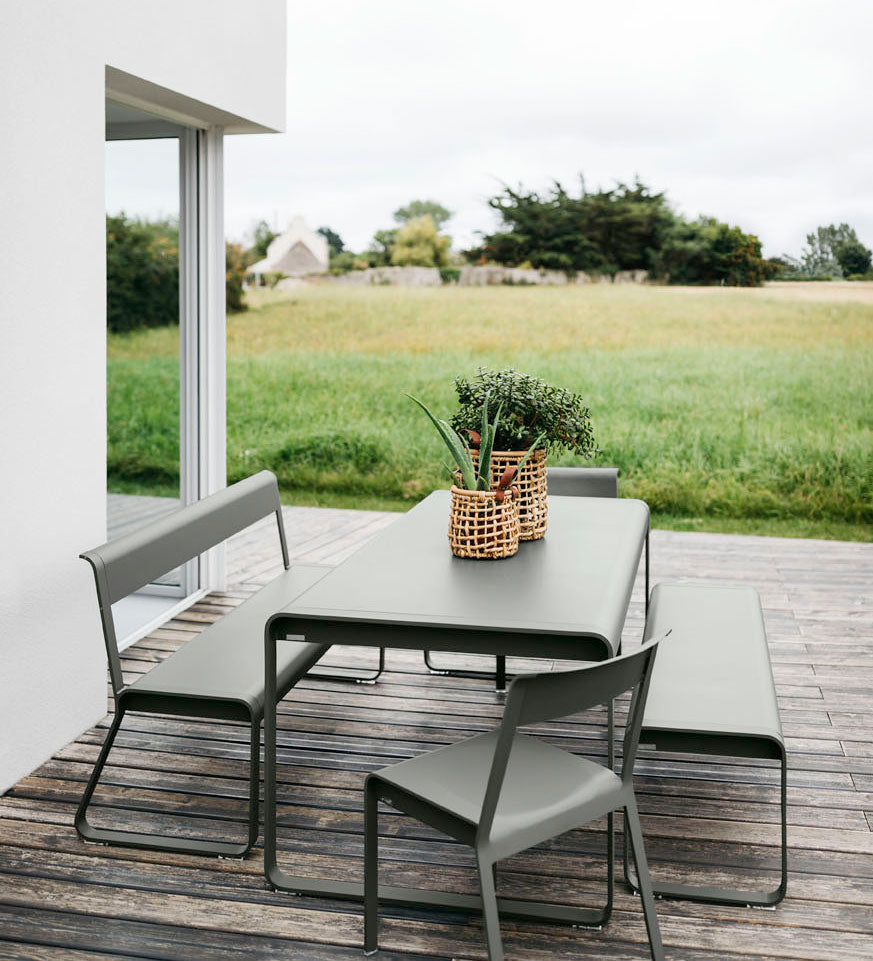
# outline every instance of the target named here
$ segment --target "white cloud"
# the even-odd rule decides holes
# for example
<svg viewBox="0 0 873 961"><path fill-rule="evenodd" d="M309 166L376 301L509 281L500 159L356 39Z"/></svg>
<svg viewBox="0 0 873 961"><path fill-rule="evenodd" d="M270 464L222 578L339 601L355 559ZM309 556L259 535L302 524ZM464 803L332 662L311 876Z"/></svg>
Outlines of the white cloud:
<svg viewBox="0 0 873 961"><path fill-rule="evenodd" d="M329 224L355 249L365 247L376 229L391 225L391 211L414 197L435 198L457 213L449 228L461 245L473 242L475 229L492 229L495 220L484 202L504 182L545 189L555 178L574 188L581 171L590 187L638 175L688 214L708 213L758 233L768 253L798 252L806 233L820 223L847 221L873 246L870 176L873 147L868 101L873 73L869 52L873 31L873 3L839 0L828 5L800 0L735 0L730 4L665 0L660 4L627 0L607 4L585 0L496 3L334 0L329 6L293 3L289 10L288 129L284 135L227 139L226 218L229 235L239 237L261 217L282 223L301 212L312 226Z"/></svg>

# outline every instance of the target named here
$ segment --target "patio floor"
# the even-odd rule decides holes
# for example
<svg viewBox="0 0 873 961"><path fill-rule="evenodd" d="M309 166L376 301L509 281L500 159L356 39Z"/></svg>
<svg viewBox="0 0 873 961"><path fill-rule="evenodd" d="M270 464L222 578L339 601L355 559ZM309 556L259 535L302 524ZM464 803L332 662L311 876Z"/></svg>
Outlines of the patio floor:
<svg viewBox="0 0 873 961"><path fill-rule="evenodd" d="M869 961L873 952L873 545L654 531L652 538L653 580L680 579L756 586L763 599L789 757L790 895L774 912L658 901L667 957L687 961L788 958ZM278 959L358 959L362 937L360 906L266 891L259 848L242 862L82 844L72 826L74 809L105 732L106 722L88 731L0 798L0 959ZM501 706L487 682L426 675L417 653L388 651L388 671L375 687L306 679L282 702L279 723L281 862L295 873L353 878L361 874L361 792L364 771L496 724ZM723 763L706 758L693 763L643 758L638 764L637 791L654 875L671 878L772 881L778 868L778 773L766 762ZM176 830L208 836L242 834L246 785L247 731L228 724L135 718L126 723L105 773L93 819L120 826L174 822ZM505 863L498 887L517 896L598 904L604 883L604 824L595 824ZM275 529L266 522L233 539L229 552L231 591L210 596L123 653L123 668L131 681L277 572ZM505 920L503 928L508 959L608 958L643 959L649 957L639 902L618 883L614 921L600 932ZM473 867L468 851L404 817L385 815L382 877L395 882L473 891ZM485 958L478 917L393 910L384 912L381 958ZM397 515L286 507L291 553L299 560L337 564ZM556 726L552 736L591 756L604 756L604 717L586 717ZM637 644L644 620L641 576L626 624L626 645ZM371 653L337 652L344 664Z"/></svg>

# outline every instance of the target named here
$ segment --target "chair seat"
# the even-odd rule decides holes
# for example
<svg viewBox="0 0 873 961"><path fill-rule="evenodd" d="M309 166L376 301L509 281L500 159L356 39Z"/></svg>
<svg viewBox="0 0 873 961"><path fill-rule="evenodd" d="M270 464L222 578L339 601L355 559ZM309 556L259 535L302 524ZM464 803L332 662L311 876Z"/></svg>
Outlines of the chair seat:
<svg viewBox="0 0 873 961"><path fill-rule="evenodd" d="M270 616L321 578L330 568L300 565L284 572L232 611L188 642L169 658L156 666L122 693L128 697L139 695L169 696L228 701L244 704L251 717L258 718L264 714L264 626ZM280 697L325 653L327 646L298 641L277 643L277 691Z"/></svg>
<svg viewBox="0 0 873 961"><path fill-rule="evenodd" d="M621 778L607 768L554 747L532 737L516 733L490 837L496 845L507 844L514 848L513 839L523 838L517 850L530 845L529 835L532 830L545 839L579 825L579 809L594 812L602 806L604 811L610 808L610 801L622 788ZM499 732L490 732L376 771L374 776L472 825L478 824Z"/></svg>

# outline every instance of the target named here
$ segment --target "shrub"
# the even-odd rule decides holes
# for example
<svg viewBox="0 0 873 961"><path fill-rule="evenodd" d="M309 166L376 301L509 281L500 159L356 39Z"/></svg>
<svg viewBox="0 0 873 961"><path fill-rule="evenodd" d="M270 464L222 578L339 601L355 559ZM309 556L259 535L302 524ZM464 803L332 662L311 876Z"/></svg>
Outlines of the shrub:
<svg viewBox="0 0 873 961"><path fill-rule="evenodd" d="M280 271L269 271L261 274L262 280L264 285L272 289L287 275Z"/></svg>
<svg viewBox="0 0 873 961"><path fill-rule="evenodd" d="M167 220L152 223L128 218L123 214L106 217L107 295L107 327L112 332L125 332L139 328L166 326L179 323L178 225Z"/></svg>
<svg viewBox="0 0 873 961"><path fill-rule="evenodd" d="M501 409L496 422L495 449L504 450L527 449L536 439L545 450L567 450L582 456L591 456L597 452L590 419L590 411L579 395L530 375L517 372L511 368L495 371L480 367L472 380L460 375L454 381L460 407L450 425L457 431L479 431L483 405L487 397L490 408Z"/></svg>
<svg viewBox="0 0 873 961"><path fill-rule="evenodd" d="M447 284L458 283L461 273L460 268L452 266L448 266L440 268L440 276L443 284Z"/></svg>
<svg viewBox="0 0 873 961"><path fill-rule="evenodd" d="M843 243L836 248L836 258L845 276L856 275L863 275L869 272L871 268L871 251L860 242L856 240Z"/></svg>
<svg viewBox="0 0 873 961"><path fill-rule="evenodd" d="M233 313L243 311L247 309L244 299L243 284L251 262L249 252L245 251L241 245L227 242L225 246L226 288L226 311Z"/></svg>
<svg viewBox="0 0 873 961"><path fill-rule="evenodd" d="M759 286L779 273L781 266L762 258L760 242L756 236L708 217L702 217L692 222L678 221L665 237L664 242L653 261L653 275L666 277L670 284L694 285L723 284L730 286Z"/></svg>

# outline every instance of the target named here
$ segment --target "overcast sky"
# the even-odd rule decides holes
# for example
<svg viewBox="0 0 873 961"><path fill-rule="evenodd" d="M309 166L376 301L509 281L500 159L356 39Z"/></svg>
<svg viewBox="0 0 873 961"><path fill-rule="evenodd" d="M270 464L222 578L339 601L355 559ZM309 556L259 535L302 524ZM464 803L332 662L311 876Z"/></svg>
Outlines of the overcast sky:
<svg viewBox="0 0 873 961"><path fill-rule="evenodd" d="M226 139L226 222L228 237L241 240L262 217L283 229L292 215L302 214L312 228L328 224L355 250L366 248L375 229L392 226L392 211L414 198L436 199L455 213L447 228L459 248L476 242L476 232L496 226L486 202L505 183L545 190L555 178L574 191L582 172L590 189L635 177L661 191L686 215L710 214L759 235L768 255L799 252L806 233L823 223L847 221L873 247L873 117L870 106L873 83L873 4L870 0L721 2L669 0L455 2L333 0L329 5L290 3L288 21L288 121L286 134ZM174 212L174 165L166 144L108 146L107 209L147 215ZM145 168L136 150L151 150L154 157Z"/></svg>

